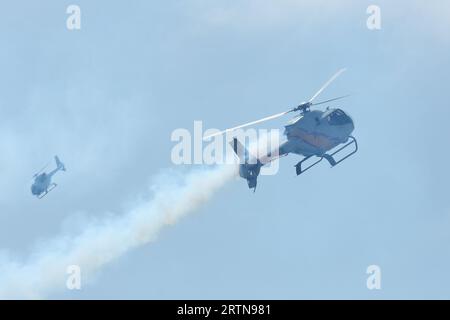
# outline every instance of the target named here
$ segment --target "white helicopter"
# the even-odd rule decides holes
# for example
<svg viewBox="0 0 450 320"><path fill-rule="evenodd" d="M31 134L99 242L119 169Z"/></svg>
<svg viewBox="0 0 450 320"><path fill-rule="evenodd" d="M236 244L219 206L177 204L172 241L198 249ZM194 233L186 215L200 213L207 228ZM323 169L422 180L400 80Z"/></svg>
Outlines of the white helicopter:
<svg viewBox="0 0 450 320"><path fill-rule="evenodd" d="M346 70L342 69L336 73L307 101L290 110L215 133L204 138L206 140L212 137L237 130L246 127L281 117L293 112L300 113L286 124L284 133L288 140L281 144L278 148L259 158L251 158L249 153L236 137L231 143L234 151L241 160L239 173L241 177L247 180L249 188L256 190L258 176L262 166L280 157L293 153L305 157L296 164L296 174L300 175L320 162L325 158L333 167L357 152L358 148L357 141L351 134L354 129L353 119L342 110L338 108L327 108L323 111L319 110L310 110L311 107L335 101L347 97L347 95L315 103L314 100L339 76ZM344 149L351 146L354 148L349 153L336 161L335 156ZM303 168L302 163L314 156L319 159ZM338 149L334 149L342 144Z"/></svg>

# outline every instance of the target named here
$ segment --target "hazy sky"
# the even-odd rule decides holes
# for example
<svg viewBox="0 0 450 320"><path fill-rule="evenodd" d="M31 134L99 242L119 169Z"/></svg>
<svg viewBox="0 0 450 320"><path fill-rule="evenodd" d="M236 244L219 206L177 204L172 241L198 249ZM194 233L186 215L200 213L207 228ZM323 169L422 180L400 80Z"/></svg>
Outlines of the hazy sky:
<svg viewBox="0 0 450 320"><path fill-rule="evenodd" d="M146 192L154 176L174 166L170 160L172 130L179 128L193 129L194 120L203 120L204 126L222 129L283 111L310 97L336 70L346 66L348 70L320 97L329 98L349 93L353 96L335 104L353 116L360 148L358 154L331 170L326 162L297 178L293 166L301 159L295 155L282 159L279 174L260 178L257 193L249 191L244 180L231 181L198 211L162 231L156 242L134 249L104 268L79 291L69 291L63 286L48 298L134 298L143 299L288 298L450 298L450 204L448 199L450 116L448 89L450 81L450 2L438 1L366 1L224 0L134 1L130 2L45 0L4 2L1 6L0 21L0 251L23 262L48 240L65 233L75 234L84 228L86 221L124 212ZM43 200L36 200L30 193L31 176L58 153L69 171L54 177L59 186ZM69 31L66 27L66 7L72 3L81 7L81 30ZM371 31L366 27L367 7L373 3L381 6L381 30ZM382 290L368 290L366 268L374 264L382 268ZM271 122L262 128L282 128L288 117Z"/></svg>

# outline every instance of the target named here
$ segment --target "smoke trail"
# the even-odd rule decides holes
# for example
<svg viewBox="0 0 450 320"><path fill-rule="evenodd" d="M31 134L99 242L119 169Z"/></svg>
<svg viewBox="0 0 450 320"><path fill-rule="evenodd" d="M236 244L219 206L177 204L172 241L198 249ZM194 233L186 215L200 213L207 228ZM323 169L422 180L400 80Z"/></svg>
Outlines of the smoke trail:
<svg viewBox="0 0 450 320"><path fill-rule="evenodd" d="M118 258L129 250L148 243L155 239L159 232L165 225L177 222L181 217L194 210L206 201L236 173L236 165L224 165L210 169L203 169L195 170L183 177L180 182L173 178L173 174L168 174L153 186L154 195L151 199L143 200L131 210L120 216L107 216L97 222L88 224L78 236L72 236L63 235L47 243L44 248L35 252L28 261L20 263L7 258L0 259L0 298L45 298L48 294L64 290L66 286L67 275L66 270L69 265L76 265L80 266L84 283L102 267L108 263Z"/></svg>

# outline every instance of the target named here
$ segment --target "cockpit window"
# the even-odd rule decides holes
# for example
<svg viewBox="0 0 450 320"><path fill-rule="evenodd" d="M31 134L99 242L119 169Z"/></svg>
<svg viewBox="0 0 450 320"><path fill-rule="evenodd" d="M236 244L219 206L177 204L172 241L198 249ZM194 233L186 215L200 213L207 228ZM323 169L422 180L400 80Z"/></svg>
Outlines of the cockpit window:
<svg viewBox="0 0 450 320"><path fill-rule="evenodd" d="M328 123L331 125L344 125L351 122L352 121L349 116L346 115L342 110L338 109L329 114L327 118Z"/></svg>

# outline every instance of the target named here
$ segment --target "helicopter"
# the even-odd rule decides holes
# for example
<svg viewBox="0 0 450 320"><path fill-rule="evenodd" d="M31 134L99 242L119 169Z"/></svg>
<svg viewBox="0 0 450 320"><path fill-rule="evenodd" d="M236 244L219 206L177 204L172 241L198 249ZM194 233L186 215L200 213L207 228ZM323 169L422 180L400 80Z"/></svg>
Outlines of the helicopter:
<svg viewBox="0 0 450 320"><path fill-rule="evenodd" d="M340 69L326 82L322 86L307 102L303 102L295 108L267 117L215 133L205 137L204 140L216 136L235 131L239 129L281 117L288 114L297 112L299 113L284 126L284 134L288 139L274 150L260 157L253 157L235 136L230 143L234 152L240 158L239 175L246 180L250 189L256 190L258 176L262 166L274 160L291 153L300 155L304 158L295 165L297 176L312 168L325 158L332 168L357 152L358 148L357 140L351 134L355 128L352 118L341 109L328 107L324 110L311 110L311 107L328 103L348 97L347 95L319 102L313 102L333 81L347 69ZM337 154L350 147L350 152L336 160ZM314 161L308 160L313 157Z"/></svg>
<svg viewBox="0 0 450 320"><path fill-rule="evenodd" d="M56 168L52 171L48 173L42 172L48 165L44 166L40 171L33 176L34 182L31 187L31 193L39 199L41 199L45 196L57 186L57 184L52 182L52 177L59 171L66 171L65 165L61 162L57 155L55 156Z"/></svg>

